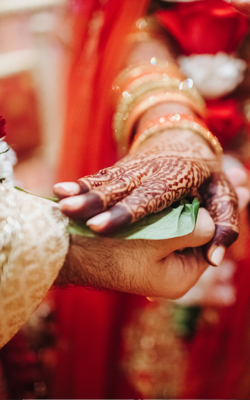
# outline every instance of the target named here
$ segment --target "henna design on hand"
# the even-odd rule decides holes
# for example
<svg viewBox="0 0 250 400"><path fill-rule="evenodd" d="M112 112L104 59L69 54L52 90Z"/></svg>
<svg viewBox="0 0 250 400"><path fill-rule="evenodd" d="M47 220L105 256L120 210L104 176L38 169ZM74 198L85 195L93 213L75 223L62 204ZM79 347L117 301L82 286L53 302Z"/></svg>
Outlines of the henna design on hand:
<svg viewBox="0 0 250 400"><path fill-rule="evenodd" d="M218 172L213 174L208 181L201 185L199 192L201 195L205 206L209 212L215 223L216 229L213 239L204 247L206 255L208 251L212 246L214 247L223 246L227 248L236 240L239 234L239 226L238 199L233 186L224 172Z"/></svg>
<svg viewBox="0 0 250 400"><path fill-rule="evenodd" d="M106 210L106 218L103 224L96 227L91 223L91 228L101 233L110 233L151 213L156 213L179 199L189 196L197 196L203 199L204 204L210 213L216 224L216 234L211 245L222 244L226 247L234 241L238 233L237 197L232 187L229 183L225 175L221 173L221 166L220 161L202 138L191 132L173 130L158 135L143 143L139 152L129 154L112 167L101 170L95 175L83 177L79 180L82 190L82 198L77 209L61 209L71 218L83 218L87 219Z"/></svg>
<svg viewBox="0 0 250 400"><path fill-rule="evenodd" d="M172 157L165 157L149 162L149 164L153 163L155 171L148 179L143 182L121 201L120 200L120 205L125 205L132 215L132 222L133 222L149 214L158 212L180 199L189 196L197 196L199 187L210 174L210 170L207 165L203 162L195 160Z"/></svg>

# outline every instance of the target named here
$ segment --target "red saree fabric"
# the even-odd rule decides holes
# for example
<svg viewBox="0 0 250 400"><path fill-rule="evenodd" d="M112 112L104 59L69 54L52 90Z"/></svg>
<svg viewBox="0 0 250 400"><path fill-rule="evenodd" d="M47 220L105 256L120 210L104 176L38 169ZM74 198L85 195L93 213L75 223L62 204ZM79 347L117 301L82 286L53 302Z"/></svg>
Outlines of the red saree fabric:
<svg viewBox="0 0 250 400"><path fill-rule="evenodd" d="M72 66L69 79L68 96L68 103L65 127L65 132L62 145L58 174L58 180L73 180L90 173L96 172L101 168L112 165L116 159L116 147L112 135L112 111L109 100L111 93L112 83L119 70L123 59L124 39L137 19L144 14L148 0L138 1L123 1L111 0L104 2L96 0L78 0L78 3L83 6L78 8L75 18L75 25Z"/></svg>
<svg viewBox="0 0 250 400"><path fill-rule="evenodd" d="M134 22L144 14L148 0L124 1L110 0L104 3L97 0L80 0L73 3L75 15L73 54L68 90L68 103L64 135L58 172L58 181L75 180L84 175L97 172L101 168L112 165L116 160L116 149L111 130L112 112L109 105L110 88L123 59L124 38ZM56 292L59 341L58 346L58 361L53 398L107 398L138 397L134 390L124 381L118 366L119 333L129 303L133 297L123 294L111 292L101 292L79 288Z"/></svg>

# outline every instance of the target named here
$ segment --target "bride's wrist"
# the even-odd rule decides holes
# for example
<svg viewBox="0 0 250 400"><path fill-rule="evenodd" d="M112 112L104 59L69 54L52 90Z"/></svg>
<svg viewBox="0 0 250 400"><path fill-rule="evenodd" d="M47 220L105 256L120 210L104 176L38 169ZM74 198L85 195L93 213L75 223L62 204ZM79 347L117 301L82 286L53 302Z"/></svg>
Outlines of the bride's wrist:
<svg viewBox="0 0 250 400"><path fill-rule="evenodd" d="M183 114L193 116L195 115L191 108L183 104L179 103L161 103L161 104L151 107L139 118L137 123L136 126L136 132L140 131L141 128L151 121L152 121L163 116L163 115L174 114Z"/></svg>
<svg viewBox="0 0 250 400"><path fill-rule="evenodd" d="M130 148L130 155L141 151L143 147L143 150L152 149L152 146L159 146L161 143L161 149L165 151L169 148L170 153L173 151L173 146L179 143L177 153L184 150L183 146L190 149L192 155L194 153L195 158L203 153L203 148L205 151L206 157L213 155L220 156L222 152L221 146L218 140L208 128L204 120L194 115L178 113L168 113L166 114L160 113L160 116L144 119L135 133ZM200 147L200 149L197 148L197 143Z"/></svg>

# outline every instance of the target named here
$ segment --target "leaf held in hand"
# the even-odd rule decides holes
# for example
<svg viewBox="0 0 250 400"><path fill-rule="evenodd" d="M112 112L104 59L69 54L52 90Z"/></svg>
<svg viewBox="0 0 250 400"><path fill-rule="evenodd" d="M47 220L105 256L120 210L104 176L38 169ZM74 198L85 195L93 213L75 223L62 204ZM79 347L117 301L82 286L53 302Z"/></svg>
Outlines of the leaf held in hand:
<svg viewBox="0 0 250 400"><path fill-rule="evenodd" d="M183 236L192 232L195 226L199 208L199 201L195 198L191 204L186 199L178 202L164 210L155 214L152 214L136 222L118 233L112 235L111 237L130 240L135 239L160 240ZM76 235L88 237L97 237L98 235L94 234L82 221L76 222L70 221L68 228L69 233Z"/></svg>

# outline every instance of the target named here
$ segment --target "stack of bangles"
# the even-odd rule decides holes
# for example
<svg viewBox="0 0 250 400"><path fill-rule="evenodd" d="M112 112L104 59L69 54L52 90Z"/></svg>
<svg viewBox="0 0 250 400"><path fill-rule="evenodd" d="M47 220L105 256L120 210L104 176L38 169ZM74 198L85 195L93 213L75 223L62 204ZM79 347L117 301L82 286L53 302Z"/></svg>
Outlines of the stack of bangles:
<svg viewBox="0 0 250 400"><path fill-rule="evenodd" d="M176 64L152 58L150 61L139 65L134 65L127 68L120 73L113 86L113 96L116 107L113 123L114 134L119 147L120 155L127 154L133 141L131 150L135 150L148 138L161 131L168 129L187 129L195 132L207 140L213 150L219 155L222 151L221 145L218 140L209 130L203 120L205 116L205 103L193 85L193 81L182 74ZM163 116L141 128L134 138L134 130L136 123L143 113L151 107L164 103L178 103L188 106L197 117L179 114L172 114Z"/></svg>
<svg viewBox="0 0 250 400"><path fill-rule="evenodd" d="M166 130L173 129L180 129L193 131L203 137L208 143L213 151L218 155L222 153L222 148L218 140L207 127L204 121L197 117L189 115L181 114L170 114L163 116L159 117L152 121L148 122L136 133L130 146L130 152L134 152L148 139L154 135Z"/></svg>

